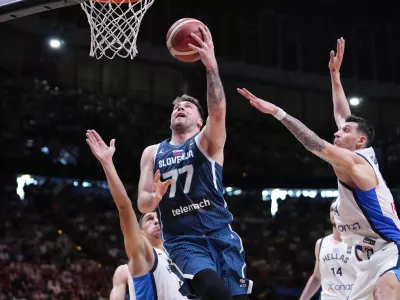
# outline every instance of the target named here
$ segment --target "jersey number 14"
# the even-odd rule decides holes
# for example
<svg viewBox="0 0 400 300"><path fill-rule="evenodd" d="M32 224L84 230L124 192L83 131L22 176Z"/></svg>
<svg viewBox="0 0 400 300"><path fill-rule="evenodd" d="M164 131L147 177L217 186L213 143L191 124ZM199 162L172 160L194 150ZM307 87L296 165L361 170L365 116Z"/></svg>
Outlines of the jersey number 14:
<svg viewBox="0 0 400 300"><path fill-rule="evenodd" d="M172 182L170 186L169 198L171 198L175 197L177 184L176 183L178 179L179 175L186 173L187 173L184 187L183 191L185 194L189 193L192 181L193 174L194 170L193 165L190 164L178 169L174 169L162 174L163 179L166 180L170 178L172 179Z"/></svg>

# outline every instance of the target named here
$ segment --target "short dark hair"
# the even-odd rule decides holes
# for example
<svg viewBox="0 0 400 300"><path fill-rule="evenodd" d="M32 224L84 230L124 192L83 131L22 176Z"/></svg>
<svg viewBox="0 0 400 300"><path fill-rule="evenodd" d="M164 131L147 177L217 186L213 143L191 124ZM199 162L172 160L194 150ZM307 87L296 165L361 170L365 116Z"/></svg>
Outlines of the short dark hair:
<svg viewBox="0 0 400 300"><path fill-rule="evenodd" d="M200 104L198 99L197 101L197 99L186 94L182 94L184 95L178 97L174 100L172 104L175 105L181 102L185 101L189 102L193 104L197 107L199 113L202 120L204 120L204 113L203 109Z"/></svg>
<svg viewBox="0 0 400 300"><path fill-rule="evenodd" d="M364 118L353 115L350 115L346 117L345 122L350 122L357 123L358 125L358 130L362 132L362 133L366 135L367 139L366 147L370 146L374 140L375 136L375 130L372 124L365 120Z"/></svg>
<svg viewBox="0 0 400 300"><path fill-rule="evenodd" d="M138 222L140 230L141 228L142 230L144 216L148 213L145 213L141 215Z"/></svg>
<svg viewBox="0 0 400 300"><path fill-rule="evenodd" d="M157 211L155 211L151 212L143 213L140 217L138 222L140 230L141 228L142 230L144 218L147 214L151 213L155 213Z"/></svg>

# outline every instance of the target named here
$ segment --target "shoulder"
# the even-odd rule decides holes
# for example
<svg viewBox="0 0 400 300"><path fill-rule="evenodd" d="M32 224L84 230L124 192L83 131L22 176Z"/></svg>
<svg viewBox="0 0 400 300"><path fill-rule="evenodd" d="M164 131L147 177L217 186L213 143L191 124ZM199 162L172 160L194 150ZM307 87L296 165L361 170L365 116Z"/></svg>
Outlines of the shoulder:
<svg viewBox="0 0 400 300"><path fill-rule="evenodd" d="M151 145L146 147L143 152L146 153L154 153L161 143L159 143L157 144Z"/></svg>
<svg viewBox="0 0 400 300"><path fill-rule="evenodd" d="M324 238L321 238L317 240L315 244L315 250L317 251L318 249L318 252L321 246L322 246L322 242Z"/></svg>
<svg viewBox="0 0 400 300"><path fill-rule="evenodd" d="M117 267L114 273L114 274L113 278L114 282L125 282L128 280L129 272L128 266L129 265L125 264Z"/></svg>
<svg viewBox="0 0 400 300"><path fill-rule="evenodd" d="M143 152L142 157L145 158L150 158L154 157L155 154L160 144L160 143L158 144L151 145L147 147L143 150Z"/></svg>
<svg viewBox="0 0 400 300"><path fill-rule="evenodd" d="M318 256L319 256L320 250L322 246L322 244L325 239L331 237L329 236L325 236L327 237L323 237L317 240L315 244L315 255Z"/></svg>

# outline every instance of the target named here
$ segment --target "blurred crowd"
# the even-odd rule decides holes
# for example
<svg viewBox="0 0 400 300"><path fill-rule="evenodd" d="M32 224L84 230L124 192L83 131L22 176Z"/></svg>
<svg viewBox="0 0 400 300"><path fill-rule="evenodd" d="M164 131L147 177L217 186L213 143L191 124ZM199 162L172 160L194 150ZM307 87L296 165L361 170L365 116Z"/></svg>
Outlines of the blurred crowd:
<svg viewBox="0 0 400 300"><path fill-rule="evenodd" d="M81 246L75 244L72 236L64 233L62 229L59 229L49 216L50 210L38 210L44 206L35 207L33 198L24 202L19 199L15 192L2 190L1 195L2 210L0 212L0 299L57 299L61 300L72 299L107 299L111 284L112 266L103 266L93 259L82 250Z"/></svg>

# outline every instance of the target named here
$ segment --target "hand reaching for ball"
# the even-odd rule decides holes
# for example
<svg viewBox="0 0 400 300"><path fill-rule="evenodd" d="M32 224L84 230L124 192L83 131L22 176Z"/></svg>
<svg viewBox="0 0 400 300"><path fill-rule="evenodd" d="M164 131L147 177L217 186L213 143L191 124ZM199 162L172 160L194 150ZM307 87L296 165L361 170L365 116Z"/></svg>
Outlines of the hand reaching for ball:
<svg viewBox="0 0 400 300"><path fill-rule="evenodd" d="M202 62L205 66L207 70L212 70L217 68L217 62L215 57L214 46L211 34L207 26L199 26L199 28L203 36L204 41L198 36L194 33L191 33L191 37L195 40L197 41L200 46L201 47L198 47L190 43L187 45L192 49L198 51L200 58Z"/></svg>

